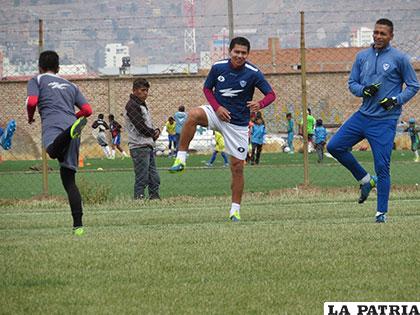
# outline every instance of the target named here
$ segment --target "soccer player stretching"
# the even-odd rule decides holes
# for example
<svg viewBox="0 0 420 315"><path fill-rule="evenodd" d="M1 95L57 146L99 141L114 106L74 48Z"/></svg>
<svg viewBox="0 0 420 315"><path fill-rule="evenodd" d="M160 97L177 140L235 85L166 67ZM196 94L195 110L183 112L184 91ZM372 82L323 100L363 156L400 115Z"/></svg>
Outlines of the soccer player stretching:
<svg viewBox="0 0 420 315"><path fill-rule="evenodd" d="M377 186L378 197L377 202L377 212L375 218L376 223L384 223L386 219L390 189L390 163L397 122L402 110L402 105L409 101L416 93L420 87L415 72L408 59L404 54L391 46L390 42L393 37L393 23L387 19L381 19L376 22L373 34L374 45L358 53L348 81L350 91L356 96L363 98L361 108L347 120L328 144L327 149L336 159L352 173L356 180L360 182L361 191L359 203L364 203L373 187ZM371 147L374 160L375 171L378 177L372 176L359 164L349 150L366 137ZM406 88L402 90L405 82Z"/></svg>
<svg viewBox="0 0 420 315"><path fill-rule="evenodd" d="M38 109L41 117L42 131L42 141L45 148L50 157L59 161L60 165L60 174L63 185L67 193L73 219L73 233L78 236L84 235L84 231L82 221L82 214L83 216L81 195L75 182L75 174L77 170L81 131L87 122L86 118L92 114L92 109L76 85L58 76L59 66L59 57L57 53L53 51L45 51L40 54L39 61L39 70L40 74L30 80L27 87L28 95L27 101L28 123L32 125L36 106ZM76 114L74 106L80 109Z"/></svg>
<svg viewBox="0 0 420 315"><path fill-rule="evenodd" d="M233 221L240 221L240 207L244 184L243 168L248 148L248 126L251 111L256 112L270 104L275 100L275 93L260 71L253 65L247 62L250 49L250 43L245 37L235 37L230 43L229 50L230 58L216 62L212 67L205 82L203 91L210 105L193 108L189 113L188 118L182 130L178 154L173 166L168 170L172 172L179 172L184 170L186 163L186 156L189 144L193 138L197 125L207 126L211 129L219 131L224 135L226 151L231 157L231 165L232 181L231 185L232 195L232 203L229 218ZM265 96L261 101L252 100L256 86Z"/></svg>

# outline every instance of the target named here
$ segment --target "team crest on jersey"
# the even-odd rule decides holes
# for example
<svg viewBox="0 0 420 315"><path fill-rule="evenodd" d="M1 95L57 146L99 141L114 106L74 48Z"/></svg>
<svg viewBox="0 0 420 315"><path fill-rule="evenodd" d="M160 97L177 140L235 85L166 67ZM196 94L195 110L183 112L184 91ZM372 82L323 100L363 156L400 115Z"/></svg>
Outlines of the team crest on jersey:
<svg viewBox="0 0 420 315"><path fill-rule="evenodd" d="M224 82L225 80L226 79L222 76L220 76L216 79L220 82Z"/></svg>
<svg viewBox="0 0 420 315"><path fill-rule="evenodd" d="M243 80L240 81L240 86L243 88L246 86L247 82Z"/></svg>
<svg viewBox="0 0 420 315"><path fill-rule="evenodd" d="M384 63L383 66L384 71L387 71L389 69L390 65L388 63Z"/></svg>

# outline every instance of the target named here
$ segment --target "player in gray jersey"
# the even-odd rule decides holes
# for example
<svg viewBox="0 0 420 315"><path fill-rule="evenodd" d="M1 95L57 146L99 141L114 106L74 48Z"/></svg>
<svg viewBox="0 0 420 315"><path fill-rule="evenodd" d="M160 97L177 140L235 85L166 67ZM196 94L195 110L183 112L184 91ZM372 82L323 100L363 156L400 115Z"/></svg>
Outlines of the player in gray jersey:
<svg viewBox="0 0 420 315"><path fill-rule="evenodd" d="M67 193L72 214L73 220L73 234L80 236L84 234L82 219L83 212L81 196L75 181L75 174L77 170L81 131L87 122L86 118L92 114L92 109L76 85L64 79L57 75L59 68L59 55L54 51L45 51L40 54L39 61L39 70L40 74L33 78L28 83L27 91L28 96L27 101L28 123L32 125L35 111L37 106L41 117L42 133L42 143L50 157L59 161L60 165L60 174L63 185ZM79 108L79 112L75 112L75 106Z"/></svg>

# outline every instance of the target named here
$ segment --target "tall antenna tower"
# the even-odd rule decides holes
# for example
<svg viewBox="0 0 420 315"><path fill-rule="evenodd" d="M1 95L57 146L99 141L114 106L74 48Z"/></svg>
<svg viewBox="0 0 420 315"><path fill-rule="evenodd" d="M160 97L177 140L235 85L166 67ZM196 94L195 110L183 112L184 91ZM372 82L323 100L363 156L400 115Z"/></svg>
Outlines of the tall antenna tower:
<svg viewBox="0 0 420 315"><path fill-rule="evenodd" d="M196 60L196 49L195 26L195 0L184 0L184 15L186 19L186 27L184 33L184 48L186 59L188 63L195 62Z"/></svg>

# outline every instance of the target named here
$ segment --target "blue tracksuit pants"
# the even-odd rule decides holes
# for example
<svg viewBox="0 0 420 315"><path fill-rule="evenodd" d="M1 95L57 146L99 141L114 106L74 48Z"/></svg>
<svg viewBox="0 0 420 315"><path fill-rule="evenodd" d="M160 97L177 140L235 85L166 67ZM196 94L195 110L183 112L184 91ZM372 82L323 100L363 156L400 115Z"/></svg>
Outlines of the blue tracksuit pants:
<svg viewBox="0 0 420 315"><path fill-rule="evenodd" d="M363 139L367 139L371 147L374 160L375 171L378 177L377 190L378 194L377 203L377 211L384 212L388 212L388 202L391 184L390 175L390 167L391 155L396 131L397 119L379 120L375 120L367 116L362 114L358 111L349 118L332 138L327 146L327 150L344 166L351 172L356 180L359 181L366 176L367 172L359 163L355 158L350 151L352 147Z"/></svg>

